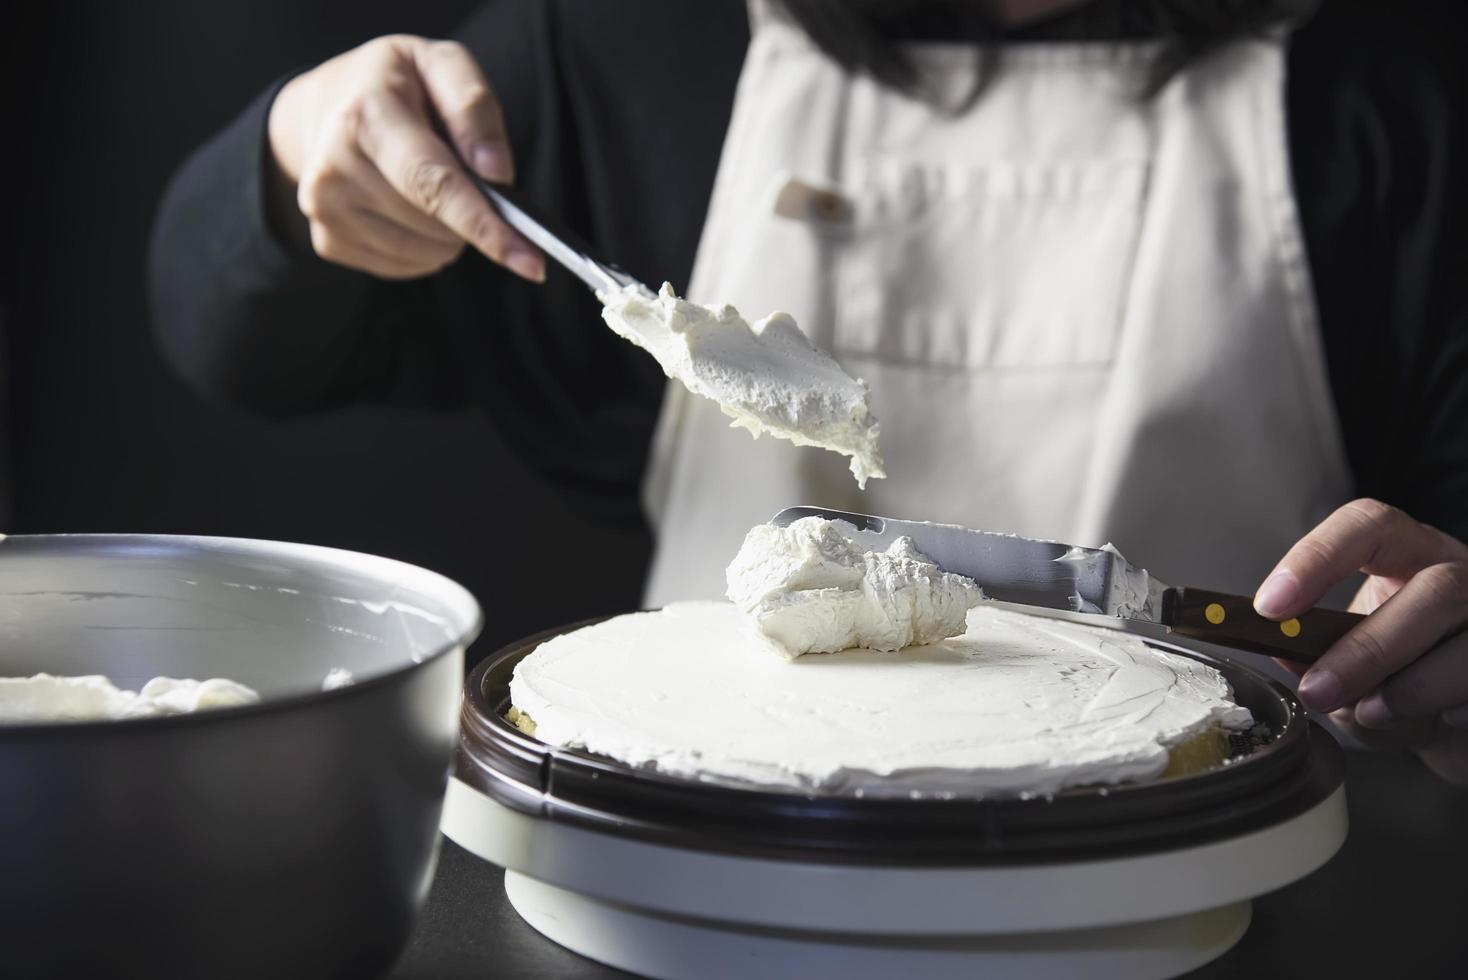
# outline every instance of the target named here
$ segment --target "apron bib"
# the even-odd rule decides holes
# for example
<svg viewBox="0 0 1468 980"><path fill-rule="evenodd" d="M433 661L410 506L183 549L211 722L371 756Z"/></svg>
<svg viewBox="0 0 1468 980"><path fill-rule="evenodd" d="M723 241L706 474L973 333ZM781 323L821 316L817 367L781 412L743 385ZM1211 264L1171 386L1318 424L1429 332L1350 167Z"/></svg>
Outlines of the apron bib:
<svg viewBox="0 0 1468 980"><path fill-rule="evenodd" d="M1236 43L1185 69L1151 100L1139 95L1153 48L1147 44L1024 44L999 49L980 97L956 114L845 73L793 25L758 7L688 295L699 303L734 303L747 317L789 311L813 341L870 384L889 476L858 492L842 456L731 430L716 406L670 384L655 442L645 497L658 541L645 604L723 595L723 570L749 529L788 505L809 504L1098 545L1108 540L1166 580L1248 593L1293 541L1347 496L1350 482L1330 394L1290 180L1283 109L1284 48L1277 39ZM938 90L960 99L976 77L972 47L922 44L911 50Z"/></svg>

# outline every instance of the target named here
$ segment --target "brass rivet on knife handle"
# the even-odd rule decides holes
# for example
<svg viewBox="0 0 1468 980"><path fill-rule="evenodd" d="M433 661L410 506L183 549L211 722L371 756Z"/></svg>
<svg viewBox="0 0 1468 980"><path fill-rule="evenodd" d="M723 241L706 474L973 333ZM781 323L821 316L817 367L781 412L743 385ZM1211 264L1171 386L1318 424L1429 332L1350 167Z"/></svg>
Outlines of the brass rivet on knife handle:
<svg viewBox="0 0 1468 980"><path fill-rule="evenodd" d="M1357 614L1317 608L1310 610L1293 619L1277 622L1264 618L1254 611L1251 598L1195 588L1173 589L1164 607L1163 622L1172 632L1211 643L1303 663L1312 663L1364 617Z"/></svg>

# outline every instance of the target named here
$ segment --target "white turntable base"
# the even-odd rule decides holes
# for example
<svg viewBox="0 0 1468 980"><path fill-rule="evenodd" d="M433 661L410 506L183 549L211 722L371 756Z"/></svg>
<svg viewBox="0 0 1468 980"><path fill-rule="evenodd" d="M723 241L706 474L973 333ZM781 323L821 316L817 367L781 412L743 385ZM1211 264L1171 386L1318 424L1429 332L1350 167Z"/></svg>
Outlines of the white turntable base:
<svg viewBox="0 0 1468 980"><path fill-rule="evenodd" d="M650 913L557 888L509 871L504 883L510 902L527 923L552 940L580 954L633 973L662 980L743 980L768 977L841 978L848 980L1015 978L1081 977L1126 980L1177 975L1220 956L1242 936L1251 918L1249 901L1176 918L1140 924L1065 932L983 936L880 936L774 930Z"/></svg>
<svg viewBox="0 0 1468 980"><path fill-rule="evenodd" d="M956 868L855 866L760 859L642 842L521 814L452 778L441 825L449 839L506 869L506 892L520 916L548 938L592 959L658 980L799 977L803 980L887 978L1161 978L1179 975L1222 954L1242 936L1250 919L1250 899L1297 880L1327 861L1344 841L1346 826L1344 788L1290 820L1245 835L1178 850L1069 864Z"/></svg>

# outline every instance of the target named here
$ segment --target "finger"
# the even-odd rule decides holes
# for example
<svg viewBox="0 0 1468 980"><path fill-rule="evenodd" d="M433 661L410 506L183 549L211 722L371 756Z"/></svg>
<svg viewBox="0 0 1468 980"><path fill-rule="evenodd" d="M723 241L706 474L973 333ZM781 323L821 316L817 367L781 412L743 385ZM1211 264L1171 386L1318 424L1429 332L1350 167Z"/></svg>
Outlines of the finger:
<svg viewBox="0 0 1468 980"><path fill-rule="evenodd" d="M310 219L330 225L357 212L372 212L423 237L454 246L462 245L463 239L434 218L415 208L390 185L372 162L356 150L354 137L350 143L333 139L325 141L328 148L324 155L307 166L298 185L297 197L301 211Z"/></svg>
<svg viewBox="0 0 1468 980"><path fill-rule="evenodd" d="M370 162L363 162L372 175L363 179L361 197L356 203L356 209L376 214L427 239L460 246L464 245L464 239L437 219L416 208L394 189Z"/></svg>
<svg viewBox="0 0 1468 980"><path fill-rule="evenodd" d="M355 209L340 219L339 226L343 232L373 251L393 258L408 266L419 268L426 274L437 271L453 262L463 252L464 242L457 238L444 239L427 237L376 213Z"/></svg>
<svg viewBox="0 0 1468 980"><path fill-rule="evenodd" d="M389 280L404 280L423 277L428 271L398 258L378 251L371 247L319 222L313 222L311 226L311 238L313 250L323 259L337 265Z"/></svg>
<svg viewBox="0 0 1468 980"><path fill-rule="evenodd" d="M1255 608L1261 615L1278 620L1295 616L1316 604L1330 588L1358 570L1377 575L1406 578L1425 565L1461 557L1468 548L1443 533L1414 520L1397 509L1373 500L1358 499L1341 507L1294 545L1262 584L1255 598Z"/></svg>
<svg viewBox="0 0 1468 980"><path fill-rule="evenodd" d="M1311 666L1302 679L1297 692L1301 702L1314 711L1330 711L1357 700L1380 686L1387 678L1416 660L1445 636L1458 632L1468 621L1468 562L1444 562L1423 568L1377 610L1358 623Z"/></svg>
<svg viewBox="0 0 1468 980"><path fill-rule="evenodd" d="M1364 698L1355 707L1355 717L1360 724L1373 729L1391 728L1405 720L1433 717L1468 703L1468 634L1458 634L1447 639L1389 678L1380 689Z"/></svg>
<svg viewBox="0 0 1468 980"><path fill-rule="evenodd" d="M1390 729L1370 729L1358 723L1352 708L1343 708L1331 713L1329 718L1336 728L1368 749L1375 750L1398 749L1421 746L1431 741L1438 728L1435 722L1419 720L1407 722Z"/></svg>
<svg viewBox="0 0 1468 980"><path fill-rule="evenodd" d="M544 280L544 258L531 244L502 221L445 144L430 130L412 108L394 96L384 95L369 102L358 135L358 145L397 192L420 211L429 214L495 262L534 282Z"/></svg>
<svg viewBox="0 0 1468 980"><path fill-rule="evenodd" d="M395 194L368 160L349 152L331 150L309 164L298 187L298 205L310 221L313 250L326 260L387 278L406 278L430 274L451 262L463 248L463 240L431 218L417 211ZM368 209L383 206L384 200L397 203L394 209L415 217L415 224L427 230L427 235L398 224Z"/></svg>
<svg viewBox="0 0 1468 980"><path fill-rule="evenodd" d="M514 175L513 162L501 107L490 85L468 50L456 41L425 41L413 46L414 61L433 107L461 158L486 180L504 183L512 183Z"/></svg>

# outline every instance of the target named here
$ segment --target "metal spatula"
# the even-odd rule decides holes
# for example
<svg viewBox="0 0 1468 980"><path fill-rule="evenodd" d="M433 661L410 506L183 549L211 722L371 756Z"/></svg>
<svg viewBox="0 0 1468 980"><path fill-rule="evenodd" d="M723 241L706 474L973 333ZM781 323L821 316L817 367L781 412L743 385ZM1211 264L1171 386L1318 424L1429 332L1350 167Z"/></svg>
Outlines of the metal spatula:
<svg viewBox="0 0 1468 980"><path fill-rule="evenodd" d="M864 543L883 548L899 537L910 537L916 548L944 569L973 579L990 599L1052 609L1104 615L1165 627L1169 631L1215 644L1303 663L1312 663L1364 617L1357 614L1317 608L1283 622L1269 621L1254 611L1251 598L1190 587L1170 587L1111 551L946 525L898 520L802 505L781 511L770 522L782 526L808 516L848 522L861 531Z"/></svg>

